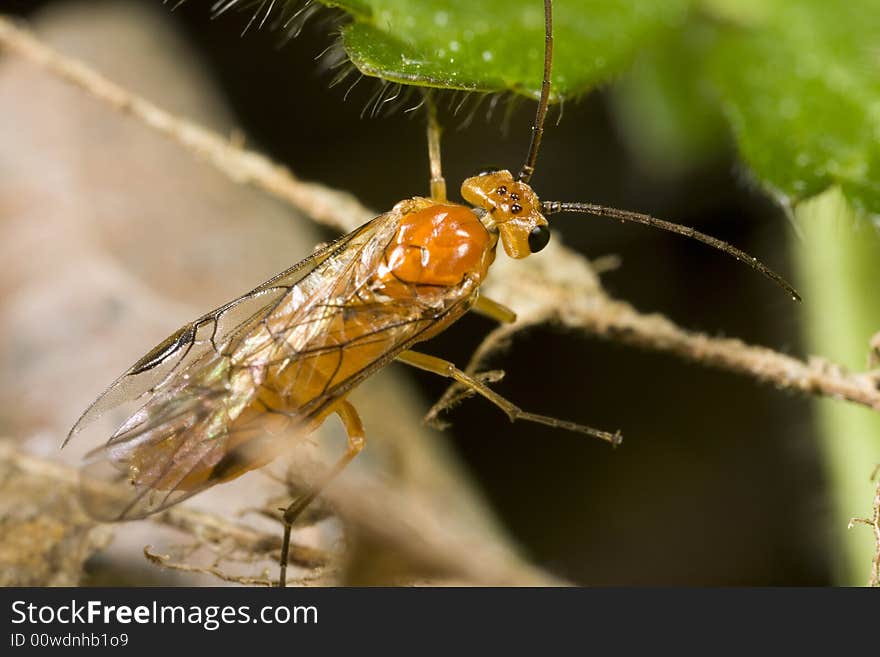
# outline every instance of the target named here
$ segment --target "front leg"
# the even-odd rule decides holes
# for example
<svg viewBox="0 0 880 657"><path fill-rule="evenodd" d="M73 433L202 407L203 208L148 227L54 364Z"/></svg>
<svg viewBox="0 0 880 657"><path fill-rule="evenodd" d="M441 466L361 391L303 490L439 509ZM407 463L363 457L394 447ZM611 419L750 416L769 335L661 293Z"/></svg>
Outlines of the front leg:
<svg viewBox="0 0 880 657"><path fill-rule="evenodd" d="M485 296L479 295L471 309L475 312L495 320L501 323L512 323L516 321L517 317L516 313L508 307Z"/></svg>

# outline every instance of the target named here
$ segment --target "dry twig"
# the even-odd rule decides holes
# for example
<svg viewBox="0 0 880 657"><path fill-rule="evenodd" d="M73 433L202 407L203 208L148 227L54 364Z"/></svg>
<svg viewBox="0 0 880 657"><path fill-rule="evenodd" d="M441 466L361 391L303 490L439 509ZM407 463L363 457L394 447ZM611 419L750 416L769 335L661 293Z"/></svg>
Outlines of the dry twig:
<svg viewBox="0 0 880 657"><path fill-rule="evenodd" d="M872 562L871 573L868 584L869 587L880 587L880 464L874 470L871 477L872 481L876 482L876 491L873 503L873 513L871 518L851 518L849 525L850 529L856 524L862 524L870 526L873 531L875 546L875 554Z"/></svg>
<svg viewBox="0 0 880 657"><path fill-rule="evenodd" d="M505 546L487 541L484 533L471 533L452 518L445 517L427 501L383 485L371 484L346 478L327 491L326 497L340 508L347 521L363 535L373 537L387 545L393 545L408 562L418 566L424 572L435 573L472 584L543 585L558 585L562 582L528 565ZM178 505L150 518L155 521L184 531L201 541L222 544L253 553L265 552L268 559L277 559L281 533L270 534L226 520L219 516L197 511ZM74 468L17 451L10 443L0 441L0 463L9 463L24 471L67 484L77 482L78 474ZM313 548L292 545L291 562L311 570L322 568L333 561L332 556ZM311 463L298 471L303 482L308 485L319 478L324 467ZM192 566L191 572L210 572L198 570Z"/></svg>
<svg viewBox="0 0 880 657"><path fill-rule="evenodd" d="M806 361L764 347L751 345L735 338L717 338L684 329L662 315L640 313L629 304L592 289L587 297L574 278L572 285L565 287L548 287L535 280L546 296L538 307L522 314L516 323L498 328L487 335L477 349L466 369L470 374L485 366L492 354L502 349L519 332L534 325L552 323L607 339L643 348L670 353L694 362L742 374L783 389L848 401L880 411L880 380L875 372L851 373L841 366L815 356ZM453 385L429 412L428 419L433 421L460 391L460 386ZM518 292L523 291L522 280L517 280Z"/></svg>
<svg viewBox="0 0 880 657"><path fill-rule="evenodd" d="M252 184L301 209L317 221L338 229L349 230L375 216L349 194L296 179L288 169L255 152L244 149L236 135L226 138L193 122L175 116L142 97L132 93L111 81L84 63L59 53L43 43L27 30L18 27L8 19L0 17L0 43L12 51L38 64L59 77L83 89L91 95L121 112L129 114L146 125L163 134L213 165L236 182Z"/></svg>
<svg viewBox="0 0 880 657"><path fill-rule="evenodd" d="M152 517L157 522L184 532L201 541L218 544L222 542L235 548L253 554L265 553L268 558L276 559L281 545L280 533L266 533L241 524L231 522L221 517L178 505ZM62 464L26 454L18 450L9 442L0 441L0 463L11 463L24 472L74 486L78 484L78 471ZM299 545L292 545L290 555L291 563L306 568L324 567L333 560L333 556L315 548Z"/></svg>
<svg viewBox="0 0 880 657"><path fill-rule="evenodd" d="M152 546L147 545L143 549L144 556L147 560L161 567L188 573L208 574L227 582L236 583L247 586L272 586L277 584L267 576L261 577L255 577L231 575L223 571L215 565L204 567L195 566L180 562L172 561L171 556L157 553L152 551Z"/></svg>

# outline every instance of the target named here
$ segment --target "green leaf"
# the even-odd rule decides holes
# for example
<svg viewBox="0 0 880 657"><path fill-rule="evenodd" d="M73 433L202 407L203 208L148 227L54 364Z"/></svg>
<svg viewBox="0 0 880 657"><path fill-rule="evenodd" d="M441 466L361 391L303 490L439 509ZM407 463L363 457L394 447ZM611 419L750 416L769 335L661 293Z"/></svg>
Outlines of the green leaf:
<svg viewBox="0 0 880 657"><path fill-rule="evenodd" d="M630 71L614 87L610 96L615 117L627 146L652 175L675 178L717 156L728 144L726 124L712 89L703 74L702 65L705 51L712 34L702 23L694 23L641 52Z"/></svg>
<svg viewBox="0 0 880 657"><path fill-rule="evenodd" d="M353 21L342 28L343 44L350 59L363 73L395 82L444 88L491 92L510 91L535 98L539 95L543 60L543 2L532 0L320 0L326 5L341 8L352 14ZM686 21L690 0L557 0L554 4L554 41L553 94L555 99L580 94L624 70L642 46Z"/></svg>
<svg viewBox="0 0 880 657"><path fill-rule="evenodd" d="M637 59L638 65L615 100L632 145L668 172L691 165L719 146L723 132L716 113L719 102L740 151L755 178L786 204L794 204L836 185L858 211L880 213L880 9L873 0L556 0L554 7L555 51L552 86L555 99L578 95L623 73ZM353 20L342 28L343 44L353 63L366 74L401 83L488 92L510 91L534 98L539 94L543 51L543 8L541 0L321 0L323 4L347 10ZM702 35L696 42L676 42L696 32ZM664 152L675 162L663 164Z"/></svg>
<svg viewBox="0 0 880 657"><path fill-rule="evenodd" d="M717 41L710 54L709 67L742 154L757 178L784 199L795 203L837 184L856 209L865 212L880 213L880 8L875 0L851 0L842 3L825 0L767 0L761 3L746 2L750 10L744 12L738 0L714 0L709 4L716 14L735 23L720 26Z"/></svg>

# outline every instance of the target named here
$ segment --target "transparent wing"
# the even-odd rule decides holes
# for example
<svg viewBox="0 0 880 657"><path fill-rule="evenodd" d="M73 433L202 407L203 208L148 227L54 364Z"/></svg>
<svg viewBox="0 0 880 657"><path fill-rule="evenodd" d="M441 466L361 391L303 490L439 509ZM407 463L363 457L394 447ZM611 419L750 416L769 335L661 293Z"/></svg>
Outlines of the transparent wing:
<svg viewBox="0 0 880 657"><path fill-rule="evenodd" d="M88 407L67 435L64 445L84 431L95 429L85 438L93 440L111 433L110 441L87 455L82 478L83 503L92 515L101 519L139 518L172 504L207 487L207 480L198 483L199 469L212 470L229 451L230 465L233 460L255 462L258 458L255 442L245 440L249 432L265 436L272 425L252 416L235 431L243 448L234 454L231 442L214 434L215 440L207 440L197 431L213 420L221 424L235 396L217 376L231 367L223 347L282 304L291 305L321 283L331 262L345 252L357 251L383 217L378 218L330 244L242 296L182 327L134 364ZM96 422L104 416L111 416L108 424ZM196 475L187 481L187 472ZM242 445L252 443L246 450Z"/></svg>
<svg viewBox="0 0 880 657"><path fill-rule="evenodd" d="M295 287L311 275L336 252L345 249L348 244L368 229L372 221L355 231L324 247L251 291L184 326L155 347L112 383L85 411L73 426L65 440L64 445L96 420L117 407L159 392L193 363L198 361L210 351L217 351L217 346L254 316L264 313L277 304Z"/></svg>
<svg viewBox="0 0 880 657"><path fill-rule="evenodd" d="M167 507L214 484L230 479L272 460L290 444L292 436L315 428L352 387L412 344L464 312L473 293L468 284L460 290L440 290L389 299L369 288L400 217L388 212L249 293L186 326L151 351L123 375L85 413L69 434L73 437L103 413L134 401L135 408L111 435L109 442L89 454L83 472L83 501L92 515L104 519L139 518Z"/></svg>

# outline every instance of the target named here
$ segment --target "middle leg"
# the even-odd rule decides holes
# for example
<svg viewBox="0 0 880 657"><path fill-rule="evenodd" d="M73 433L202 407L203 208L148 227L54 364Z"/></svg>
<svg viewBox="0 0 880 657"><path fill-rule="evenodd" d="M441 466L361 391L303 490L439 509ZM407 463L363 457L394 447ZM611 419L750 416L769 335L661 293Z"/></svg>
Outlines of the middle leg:
<svg viewBox="0 0 880 657"><path fill-rule="evenodd" d="M397 360L414 367L453 379L487 399L506 413L511 421L522 420L546 425L588 435L599 438L616 446L621 443L622 438L619 432L612 433L568 421L524 411L516 405L500 395L484 384L458 368L452 363L436 357L413 351L405 351L397 356Z"/></svg>

